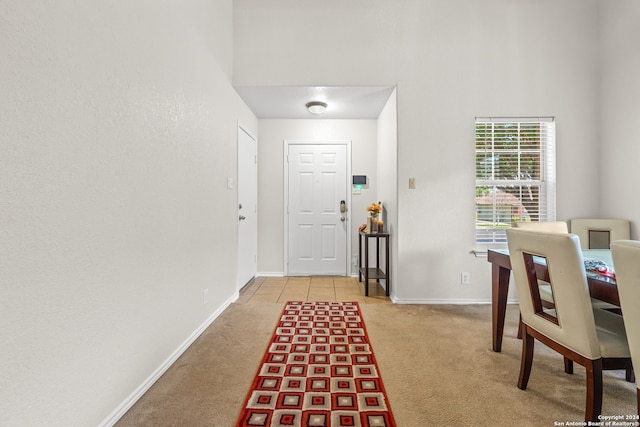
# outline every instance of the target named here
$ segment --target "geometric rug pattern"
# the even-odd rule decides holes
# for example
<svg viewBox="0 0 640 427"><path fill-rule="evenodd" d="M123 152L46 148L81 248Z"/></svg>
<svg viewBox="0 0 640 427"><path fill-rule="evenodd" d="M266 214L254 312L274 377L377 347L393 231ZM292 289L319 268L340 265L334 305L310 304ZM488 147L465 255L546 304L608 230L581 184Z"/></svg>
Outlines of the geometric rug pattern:
<svg viewBox="0 0 640 427"><path fill-rule="evenodd" d="M247 397L236 427L258 426L281 427L396 427L374 356L357 302L311 302L289 301L285 306Z"/></svg>

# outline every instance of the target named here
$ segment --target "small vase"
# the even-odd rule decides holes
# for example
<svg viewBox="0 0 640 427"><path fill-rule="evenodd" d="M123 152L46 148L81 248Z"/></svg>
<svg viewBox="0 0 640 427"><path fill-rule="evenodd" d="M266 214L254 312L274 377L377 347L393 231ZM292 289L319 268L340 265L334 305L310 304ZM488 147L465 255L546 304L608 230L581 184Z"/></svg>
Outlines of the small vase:
<svg viewBox="0 0 640 427"><path fill-rule="evenodd" d="M369 233L377 233L378 231L378 223L377 216L370 215L368 218L367 224Z"/></svg>

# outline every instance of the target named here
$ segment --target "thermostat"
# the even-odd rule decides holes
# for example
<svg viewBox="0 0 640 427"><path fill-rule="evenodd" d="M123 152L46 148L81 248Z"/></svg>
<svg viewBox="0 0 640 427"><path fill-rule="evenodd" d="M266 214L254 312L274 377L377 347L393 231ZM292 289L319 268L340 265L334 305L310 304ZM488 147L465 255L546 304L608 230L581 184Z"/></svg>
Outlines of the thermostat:
<svg viewBox="0 0 640 427"><path fill-rule="evenodd" d="M353 175L353 185L366 185L366 175Z"/></svg>

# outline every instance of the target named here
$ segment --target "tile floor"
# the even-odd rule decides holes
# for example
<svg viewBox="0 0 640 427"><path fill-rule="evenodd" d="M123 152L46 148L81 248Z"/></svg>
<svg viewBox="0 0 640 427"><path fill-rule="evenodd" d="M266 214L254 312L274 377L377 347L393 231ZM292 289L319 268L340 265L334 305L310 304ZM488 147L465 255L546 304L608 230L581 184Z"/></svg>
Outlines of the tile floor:
<svg viewBox="0 0 640 427"><path fill-rule="evenodd" d="M367 303L391 303L390 299L386 296L383 288L373 280L369 280L369 297L364 297L364 282L360 283L356 277L313 276L311 277L257 277L241 291L238 303L263 303L286 302L291 300L310 301L356 301L362 304Z"/></svg>

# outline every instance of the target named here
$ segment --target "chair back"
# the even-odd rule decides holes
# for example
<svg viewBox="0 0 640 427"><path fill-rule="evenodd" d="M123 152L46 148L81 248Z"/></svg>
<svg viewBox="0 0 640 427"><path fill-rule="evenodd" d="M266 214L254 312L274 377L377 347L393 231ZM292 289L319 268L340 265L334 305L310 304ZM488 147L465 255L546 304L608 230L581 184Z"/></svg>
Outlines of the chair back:
<svg viewBox="0 0 640 427"><path fill-rule="evenodd" d="M640 256L640 241L623 240L611 243L611 247L621 308L633 365L640 368Z"/></svg>
<svg viewBox="0 0 640 427"><path fill-rule="evenodd" d="M527 325L560 344L591 360L601 358L600 346L597 336L582 254L578 237L572 234L542 233L513 228L506 231L512 268L517 289L522 321ZM546 261L555 305L555 309L545 309L542 304L535 269L535 257L543 257Z"/></svg>
<svg viewBox="0 0 640 427"><path fill-rule="evenodd" d="M569 232L567 224L565 221L529 221L525 222L513 222L512 226L516 228L533 230L534 231L546 232L561 233L567 233Z"/></svg>
<svg viewBox="0 0 640 427"><path fill-rule="evenodd" d="M630 224L628 220L622 219L581 219L571 219L571 233L579 236L582 249L609 249L611 242L618 240L626 240L630 239Z"/></svg>

